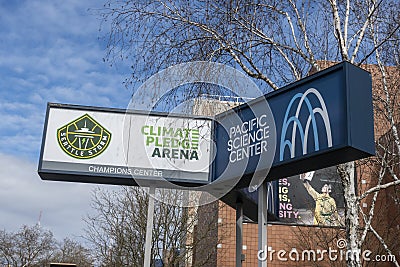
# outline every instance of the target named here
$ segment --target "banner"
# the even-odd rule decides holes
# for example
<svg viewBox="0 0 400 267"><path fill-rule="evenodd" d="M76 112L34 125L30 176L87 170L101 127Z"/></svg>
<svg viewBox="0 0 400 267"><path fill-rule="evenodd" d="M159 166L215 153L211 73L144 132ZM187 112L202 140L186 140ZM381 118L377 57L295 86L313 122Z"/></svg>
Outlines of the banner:
<svg viewBox="0 0 400 267"><path fill-rule="evenodd" d="M343 187L335 166L307 173L301 176L299 175L281 179L279 181L279 187L278 223L283 223L326 226L344 226L344 206Z"/></svg>

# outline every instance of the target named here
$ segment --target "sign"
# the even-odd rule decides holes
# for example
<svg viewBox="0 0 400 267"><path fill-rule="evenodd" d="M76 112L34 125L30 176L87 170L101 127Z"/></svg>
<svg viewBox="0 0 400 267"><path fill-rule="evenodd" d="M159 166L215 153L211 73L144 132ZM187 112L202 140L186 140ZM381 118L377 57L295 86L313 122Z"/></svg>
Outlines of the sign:
<svg viewBox="0 0 400 267"><path fill-rule="evenodd" d="M166 180L180 185L197 186L208 183L210 179L211 145L211 134L212 120L204 117L189 117L157 113L128 112L116 109L107 109L57 104L48 104L39 168L38 172L42 179L81 182L129 185L146 184L155 182L160 183Z"/></svg>
<svg viewBox="0 0 400 267"><path fill-rule="evenodd" d="M216 119L217 123L215 132L217 143L217 155L214 162L215 174L214 179L231 180L241 173L242 177L236 188L242 188L253 184L255 173L264 173L269 181L287 177L313 170L319 169L370 156L375 155L373 124L372 95L372 86L371 77L369 73L349 63L344 62L310 76L271 93L218 115ZM262 111L266 99L273 114L273 123L268 115L268 107L264 116ZM272 164L269 169L267 162L272 158ZM276 127L276 132L272 129L272 125ZM259 178L255 185L260 185ZM276 143L276 147L270 146Z"/></svg>
<svg viewBox="0 0 400 267"><path fill-rule="evenodd" d="M288 224L313 225L326 226L344 226L344 216L345 208L342 183L339 175L336 170L336 167L330 167L308 173L312 177L301 180L299 175L280 179L279 182L279 203L277 215L278 218L277 223Z"/></svg>
<svg viewBox="0 0 400 267"><path fill-rule="evenodd" d="M42 179L65 181L167 187L172 183L187 186L208 185L207 192L216 195L231 206L235 206L237 200L243 198L246 217L255 218L257 205L253 190L265 180L272 181L374 155L375 151L374 142L371 74L347 62L339 64L220 114L213 119L201 117L188 117L158 113L145 113L120 110L49 104L47 112L38 172ZM216 151L215 158L213 152L212 141L214 141ZM276 192L271 201L277 203ZM269 208L276 211L275 206Z"/></svg>

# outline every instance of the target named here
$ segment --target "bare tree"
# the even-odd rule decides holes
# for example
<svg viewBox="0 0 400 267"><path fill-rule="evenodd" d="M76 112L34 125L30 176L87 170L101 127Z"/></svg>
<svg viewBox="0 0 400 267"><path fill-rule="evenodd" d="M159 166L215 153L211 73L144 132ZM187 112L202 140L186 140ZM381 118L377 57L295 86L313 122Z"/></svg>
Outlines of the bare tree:
<svg viewBox="0 0 400 267"><path fill-rule="evenodd" d="M144 244L145 240L148 198L146 190L138 187L122 187L112 191L98 189L93 192L93 199L92 206L96 213L88 216L85 220L87 225L86 230L86 238L92 245L101 266L143 266ZM156 260L162 260L165 266L175 266L185 263L193 256L193 252L206 237L208 239L214 225L214 221L201 221L202 231L194 232L198 223L196 211L187 208L156 202L154 220L151 263L153 267ZM172 194L159 190L157 198L181 198L182 194ZM170 199L168 203L173 203L174 199ZM188 238L194 236L196 238Z"/></svg>
<svg viewBox="0 0 400 267"><path fill-rule="evenodd" d="M340 253L333 254L332 258L337 257L338 260L333 260L328 262L324 262L319 259L320 255L316 253L304 253L304 251L308 251L312 250L314 252L318 250L323 251L329 251L329 249L337 249L337 242L345 237L345 230L335 227L322 227L322 228L314 226L310 227L304 226L299 226L291 230L292 233L296 238L295 244L291 243L286 244L289 246L293 246L294 244L298 252L301 257L302 261L299 261L296 266L303 266L305 261L307 261L307 265L312 266L318 267L323 266L343 266L343 261L339 260L341 256Z"/></svg>
<svg viewBox="0 0 400 267"><path fill-rule="evenodd" d="M76 241L72 240L69 238L65 238L59 245L56 250L51 259L52 262L68 263L72 263L82 267L90 267L94 265L94 257L92 256L92 252L81 244Z"/></svg>
<svg viewBox="0 0 400 267"><path fill-rule="evenodd" d="M303 0L267 1L195 1L150 0L146 1L109 1L102 10L103 22L109 22L110 27L107 31L108 53L105 60L113 64L120 59L132 61L132 74L127 81L127 85L136 84L159 70L174 64L196 60L205 60L225 63L238 68L257 81L265 91L276 90L281 86L299 79L307 75L310 69L322 69L327 61L347 61L358 65L370 63L378 64L385 84L385 64L399 62L399 57L393 48L399 49L400 5L398 1L367 0L343 1L332 0L320 1ZM374 213L360 215L359 202L368 195L374 195L381 190L399 184L396 171L384 163L382 155L378 156L381 160L382 171L378 177L372 177L376 184L358 196L355 187L355 163L351 162L337 166L343 182L346 210L346 229L349 249L355 251L361 248L364 235L359 236L359 220L365 221L365 231L375 231L371 227L370 218ZM397 128L398 118L389 110L387 100L382 99L390 131L394 138L397 154L400 150ZM349 266L361 266L361 261L355 258L348 262ZM395 54L390 61L382 62L382 55L391 55L391 51ZM382 178L386 173L393 179L385 183Z"/></svg>
<svg viewBox="0 0 400 267"><path fill-rule="evenodd" d="M146 205L146 195L139 190L135 195L127 193L128 189L124 188L121 192L112 192L97 190L93 192L92 208L98 213L92 216L88 216L85 220L87 225L86 237L94 249L96 258L105 266L123 265L138 266L143 262L142 255L144 243L143 236L145 236L145 225L146 215L145 210L141 210L136 207Z"/></svg>
<svg viewBox="0 0 400 267"><path fill-rule="evenodd" d="M24 225L20 230L15 233L9 233L4 230L0 232L0 260L8 266L20 267L25 266L46 266L50 261L51 257L55 250L56 246L56 242L51 232L43 229L37 225L31 227Z"/></svg>
<svg viewBox="0 0 400 267"><path fill-rule="evenodd" d="M79 243L68 238L59 243L53 236L52 232L43 228L38 225L30 226L24 225L16 232L8 232L4 230L0 232L0 264L4 264L4 266L23 267L40 267L47 266L52 262L56 262L73 263L79 266L88 267L93 266L93 258L89 250Z"/></svg>
<svg viewBox="0 0 400 267"><path fill-rule="evenodd" d="M398 45L399 39L395 38L384 46L377 48L375 54L377 64L371 70L376 78L376 82L375 87L377 92L374 96L375 117L379 122L376 127L376 157L372 158L369 163L367 172L367 179L371 174L379 179L368 182L370 186L360 189L360 193L357 199L358 204L363 203L370 209L366 211L359 204L359 208L365 228L359 238L362 246L367 237L367 233L371 233L383 248L382 252L391 255L395 255L395 251L400 245L399 240L389 233L390 229L397 229L400 221L399 200L400 185L399 170L400 141L398 131L400 115L399 110L400 104L398 100L399 89L400 65L398 64L399 50L392 50ZM373 32L375 45L378 37L374 34L378 31L373 24L370 29ZM399 261L393 258L393 262L396 266L400 266ZM386 53L386 58L381 56ZM386 216L383 220L379 217Z"/></svg>

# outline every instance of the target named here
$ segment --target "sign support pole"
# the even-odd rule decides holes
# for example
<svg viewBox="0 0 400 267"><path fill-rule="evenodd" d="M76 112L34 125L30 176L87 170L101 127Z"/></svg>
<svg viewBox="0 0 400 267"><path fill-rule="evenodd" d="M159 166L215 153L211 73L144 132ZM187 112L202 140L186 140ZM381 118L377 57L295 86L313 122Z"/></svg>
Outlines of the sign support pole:
<svg viewBox="0 0 400 267"><path fill-rule="evenodd" d="M236 267L242 267L242 259L243 261L242 255L243 239L242 241L243 223L243 204L241 200L237 200L236 205Z"/></svg>
<svg viewBox="0 0 400 267"><path fill-rule="evenodd" d="M149 188L149 197L147 218L146 233L145 246L144 267L150 267L151 259L152 239L152 234L154 215L154 205L155 199L154 201L155 191L155 187L153 186Z"/></svg>
<svg viewBox="0 0 400 267"><path fill-rule="evenodd" d="M266 267L267 265L267 258L266 257L268 252L267 245L267 190L267 183L265 180L260 186L258 189L258 251L264 251L265 255L264 256L266 259L265 261L258 259L258 267Z"/></svg>

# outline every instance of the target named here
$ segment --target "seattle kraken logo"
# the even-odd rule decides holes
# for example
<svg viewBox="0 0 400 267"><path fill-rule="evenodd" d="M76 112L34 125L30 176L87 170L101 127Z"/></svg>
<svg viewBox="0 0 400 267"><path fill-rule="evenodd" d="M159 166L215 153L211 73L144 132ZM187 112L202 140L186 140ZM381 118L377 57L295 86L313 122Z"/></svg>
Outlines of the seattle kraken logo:
<svg viewBox="0 0 400 267"><path fill-rule="evenodd" d="M314 141L313 147L314 151L320 151L320 141L323 142L322 145L327 145L327 147L332 147L332 139L331 130L328 112L324 100L318 90L310 87L305 93L297 93L291 100L286 110L282 128L280 143L280 161L284 160L286 146L289 148L290 158L296 157L296 148L301 149L303 155L307 154L307 150L312 148L308 143L310 139L310 142ZM317 125L323 123L324 125L324 130L318 131ZM294 116L293 114L292 107L297 105ZM321 136L318 134L325 134L326 136Z"/></svg>

